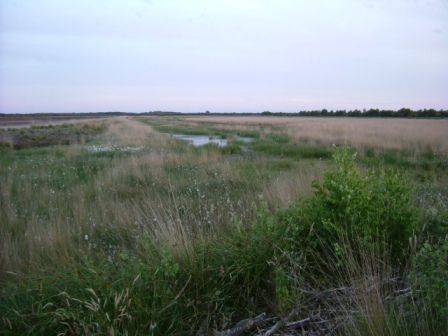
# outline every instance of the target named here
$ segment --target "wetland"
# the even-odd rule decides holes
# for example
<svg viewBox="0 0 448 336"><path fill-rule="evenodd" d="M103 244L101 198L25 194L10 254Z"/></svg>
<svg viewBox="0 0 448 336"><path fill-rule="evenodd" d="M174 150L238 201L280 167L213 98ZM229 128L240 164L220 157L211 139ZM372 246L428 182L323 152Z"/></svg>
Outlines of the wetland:
<svg viewBox="0 0 448 336"><path fill-rule="evenodd" d="M330 334L365 334L364 330L379 330L400 335L423 335L443 333L447 327L448 190L448 119L435 120L331 118L166 116L136 116L103 118L19 128L11 126L0 130L0 328L5 335L109 334L192 335L204 332L214 335L229 331L242 320L259 316L264 334L283 317L290 316L291 328L281 330L295 336L324 330ZM240 155L245 148L255 155ZM260 334L254 329L247 334ZM197 139L208 143L198 145Z"/></svg>

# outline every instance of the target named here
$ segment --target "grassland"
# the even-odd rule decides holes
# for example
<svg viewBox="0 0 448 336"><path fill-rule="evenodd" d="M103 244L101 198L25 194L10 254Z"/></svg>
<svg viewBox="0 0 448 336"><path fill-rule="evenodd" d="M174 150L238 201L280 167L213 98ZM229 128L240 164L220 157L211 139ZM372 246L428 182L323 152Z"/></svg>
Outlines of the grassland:
<svg viewBox="0 0 448 336"><path fill-rule="evenodd" d="M267 313L262 331L273 327L277 318L293 314L297 328L289 330L290 334L313 333L368 335L437 335L446 332L448 311L447 235L448 231L448 120L282 118L268 117L122 117L71 124L4 130L0 132L4 144L0 149L0 334L9 335L217 335L244 319ZM229 140L229 148L208 145L198 148L173 137L169 133L220 136ZM248 151L242 151L238 136L253 138Z"/></svg>

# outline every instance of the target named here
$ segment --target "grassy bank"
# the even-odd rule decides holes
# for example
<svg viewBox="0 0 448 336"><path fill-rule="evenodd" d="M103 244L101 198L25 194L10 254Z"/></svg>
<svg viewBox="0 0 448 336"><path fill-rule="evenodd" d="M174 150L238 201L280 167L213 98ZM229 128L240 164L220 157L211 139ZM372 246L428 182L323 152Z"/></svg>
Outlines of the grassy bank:
<svg viewBox="0 0 448 336"><path fill-rule="evenodd" d="M441 152L331 144L293 136L290 129L280 124L270 125L193 121L189 119L153 117L141 120L124 118L107 120L84 127L97 130L89 141L78 139L69 144L0 152L0 214L1 334L130 335L211 334L231 328L239 321L265 312L271 317L285 316L294 309L296 321L310 318L306 329L320 328L330 333L384 335L439 334L447 328L447 249L448 203L447 158ZM231 139L237 136L253 136L249 153L230 154L215 146L196 147L161 132L218 135Z"/></svg>

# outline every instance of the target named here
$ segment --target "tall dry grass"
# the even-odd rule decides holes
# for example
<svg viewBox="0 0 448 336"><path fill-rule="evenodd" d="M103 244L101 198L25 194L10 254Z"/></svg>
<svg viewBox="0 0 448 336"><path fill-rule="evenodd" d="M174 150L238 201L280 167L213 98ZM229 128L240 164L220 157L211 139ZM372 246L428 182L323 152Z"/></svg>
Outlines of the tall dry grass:
<svg viewBox="0 0 448 336"><path fill-rule="evenodd" d="M325 163L308 163L298 166L295 170L286 172L272 179L264 186L262 194L265 199L272 209L280 207L283 208L288 206L291 202L300 197L309 196L314 192L312 185L313 181L321 182L323 172L327 166Z"/></svg>
<svg viewBox="0 0 448 336"><path fill-rule="evenodd" d="M357 147L408 149L423 151L431 151L448 156L448 120L411 119L349 118L278 117L256 116L228 117L224 116L192 116L180 118L189 122L199 122L224 126L238 125L238 127L254 127L274 125L284 127L286 133L297 141L311 141L328 145L347 142Z"/></svg>
<svg viewBox="0 0 448 336"><path fill-rule="evenodd" d="M148 144L148 136L154 136L154 132L150 126L144 125L130 117L121 116L119 117L112 118L107 121L108 127L105 136L107 138L111 141L118 145L132 145L136 146Z"/></svg>
<svg viewBox="0 0 448 336"><path fill-rule="evenodd" d="M253 191L245 194L233 186L240 183L245 186L246 175L222 155L219 150L198 151L172 137L154 132L150 127L128 117L120 117L99 121L107 127L97 147L104 146L104 157L88 151L83 144L60 147L46 148L44 157L34 157L31 151L23 164L20 160L5 168L0 196L2 229L0 237L0 261L1 271L24 273L63 263L68 258L101 250L117 254L119 249L127 248L137 250L145 237L151 237L154 244L161 246L167 243L177 249L189 250L195 239L206 232L211 234L230 224L235 216L250 218L253 214L252 203L259 195ZM120 149L139 148L135 153L120 154ZM98 121L89 122L96 125Z"/></svg>

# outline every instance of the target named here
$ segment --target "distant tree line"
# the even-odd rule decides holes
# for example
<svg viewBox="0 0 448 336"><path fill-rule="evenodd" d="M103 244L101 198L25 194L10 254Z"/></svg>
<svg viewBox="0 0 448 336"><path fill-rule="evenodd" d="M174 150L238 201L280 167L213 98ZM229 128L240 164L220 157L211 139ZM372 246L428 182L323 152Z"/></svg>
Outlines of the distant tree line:
<svg viewBox="0 0 448 336"><path fill-rule="evenodd" d="M295 112L294 113L276 112L265 111L260 114L264 115L287 116L296 116L333 117L366 117L389 118L448 118L448 110L422 109L416 111L409 108L402 108L396 111L395 110L363 109L362 111L357 109L348 111L344 110L328 111L327 109Z"/></svg>
<svg viewBox="0 0 448 336"><path fill-rule="evenodd" d="M448 118L448 110L423 109L415 110L408 108L402 108L396 111L394 110L365 109L361 110L332 110L328 111L327 109L295 112L275 112L265 111L260 113L240 112L212 112L208 111L202 112L193 112L187 113L167 111L131 112L119 112L121 111L111 112L69 113L41 113L19 114L0 113L0 117L27 117L31 116L40 117L99 117L122 116L162 116L185 115L216 115L249 116L253 115L280 116L309 117L365 117L388 118Z"/></svg>

